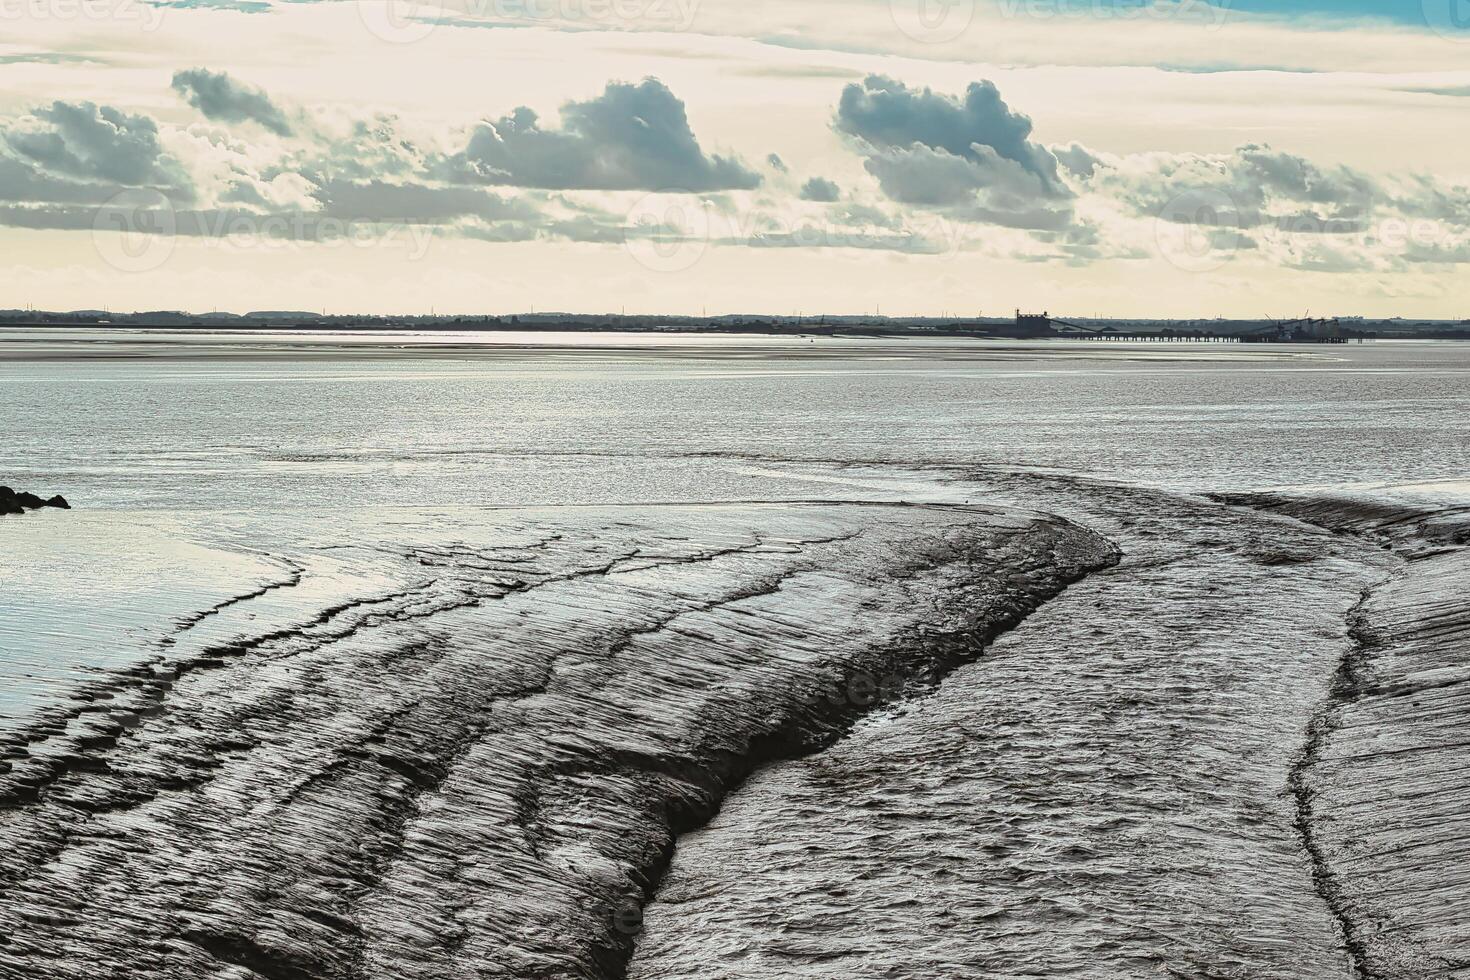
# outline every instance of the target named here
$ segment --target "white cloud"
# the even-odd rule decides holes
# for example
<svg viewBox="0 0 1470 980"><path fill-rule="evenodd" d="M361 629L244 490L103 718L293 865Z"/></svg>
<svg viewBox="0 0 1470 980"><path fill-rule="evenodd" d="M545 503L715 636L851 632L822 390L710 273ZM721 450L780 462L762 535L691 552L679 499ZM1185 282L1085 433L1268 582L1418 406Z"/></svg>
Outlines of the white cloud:
<svg viewBox="0 0 1470 980"><path fill-rule="evenodd" d="M827 281L956 309L976 303L910 287L940 269L989 305L1044 304L1057 291L1121 311L1139 291L1181 311L1246 301L1229 290L1292 296L1412 299L1420 310L1452 308L1470 215L1462 100L1448 94L1470 86L1464 50L1426 31L1352 26L1329 32L1238 16L1220 26L1160 16L1113 24L982 4L956 38L917 40L896 25L888 0L804 0L776 5L703 0L683 34L645 19L616 25L520 17L516 30L436 26L420 43L391 45L367 30L355 4L278 4L266 13L168 7L155 27L125 18L9 22L0 53L0 197L8 202L0 248L54 255L53 267L97 261L89 235L45 229L90 229L97 205L123 188L165 188L183 214L418 222L436 228L436 261L464 264L445 288L465 290L487 255L550 289L550 265L588 272L555 280L599 307L604 284L645 274L621 247L638 191L681 185L701 191L730 222L678 289L664 279L645 284L649 296L750 296L732 276L767 275L758 302L813 307ZM1159 242L1192 231L1223 264L1202 273L1178 269ZM893 92L862 85L847 128L838 127L845 83L874 74L895 80ZM227 33L231 40L204 73L175 93L169 79L198 68L198 51ZM332 256L337 282L364 281L343 263L378 269L369 249ZM939 220L958 244L939 253L914 247ZM818 178L841 188L836 204L802 192ZM219 262L223 269L271 267L247 252ZM782 253L778 269L740 252ZM987 79L995 84L972 106L969 86ZM1218 72L1244 63L1292 72ZM903 129L883 114L900 104ZM635 80L657 75L662 91Z"/></svg>

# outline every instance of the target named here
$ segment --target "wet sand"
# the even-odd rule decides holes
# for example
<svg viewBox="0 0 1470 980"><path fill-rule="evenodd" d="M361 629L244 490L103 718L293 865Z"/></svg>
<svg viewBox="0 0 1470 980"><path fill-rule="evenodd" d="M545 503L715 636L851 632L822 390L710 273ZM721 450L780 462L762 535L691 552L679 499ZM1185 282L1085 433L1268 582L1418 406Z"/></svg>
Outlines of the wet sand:
<svg viewBox="0 0 1470 980"><path fill-rule="evenodd" d="M966 507L785 504L486 512L478 531L468 517L396 556L395 582L300 620L271 603L312 581L312 557L293 556L302 571L181 620L154 659L6 742L0 802L0 974L34 978L157 977L604 977L621 975L645 900L680 832L699 826L755 765L831 745L853 720L916 683L931 683L1068 585L1117 557L1102 538L1053 517Z"/></svg>
<svg viewBox="0 0 1470 980"><path fill-rule="evenodd" d="M1374 978L1455 977L1470 975L1470 789L1470 550L1470 508L1427 508L1342 497L1260 496L1239 498L1254 506L1290 515L1387 547L1398 561L1391 578L1365 595L1350 617L1354 641L1313 723L1293 788L1301 802L1321 891L1342 923L1344 938L1362 975Z"/></svg>
<svg viewBox="0 0 1470 980"><path fill-rule="evenodd" d="M1397 562L1369 543L1208 500L1043 476L979 474L975 481L992 497L1060 510L1115 539L1125 553L1120 563L1069 589L927 697L858 727L852 738L818 756L770 766L734 794L712 824L683 841L648 916L632 972L634 979L1122 976L1348 978L1355 974L1338 922L1319 892L1289 786L1316 712L1353 640L1349 618L1362 592L1389 578Z"/></svg>

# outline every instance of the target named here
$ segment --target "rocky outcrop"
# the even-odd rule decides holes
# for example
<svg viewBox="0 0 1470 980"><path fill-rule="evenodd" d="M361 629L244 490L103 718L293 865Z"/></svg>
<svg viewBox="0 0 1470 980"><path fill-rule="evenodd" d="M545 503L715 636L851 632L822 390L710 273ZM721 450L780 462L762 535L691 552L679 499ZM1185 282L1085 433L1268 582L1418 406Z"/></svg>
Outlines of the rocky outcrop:
<svg viewBox="0 0 1470 980"><path fill-rule="evenodd" d="M32 493L22 491L18 492L7 486L0 486L0 515L15 514L23 514L27 510L33 510L45 507L64 509L71 509L69 504L63 496L57 495L45 500Z"/></svg>

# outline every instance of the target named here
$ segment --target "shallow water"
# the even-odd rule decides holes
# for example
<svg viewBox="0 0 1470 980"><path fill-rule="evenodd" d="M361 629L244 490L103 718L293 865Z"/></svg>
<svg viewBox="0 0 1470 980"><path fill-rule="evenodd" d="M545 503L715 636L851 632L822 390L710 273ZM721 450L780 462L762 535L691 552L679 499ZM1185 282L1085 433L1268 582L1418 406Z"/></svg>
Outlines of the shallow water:
<svg viewBox="0 0 1470 980"><path fill-rule="evenodd" d="M0 471L17 486L56 486L95 507L273 510L295 503L303 506L519 504L804 496L810 491L766 473L757 477L721 461L723 456L1045 466L1176 489L1267 489L1286 486L1462 480L1470 445L1470 350L1465 345L1424 343L1241 350L1240 345L986 344L857 343L813 350L677 348L674 354L644 351L485 352L426 357L395 348L368 359L335 352L271 357L223 346L196 358L145 357L36 362L18 359L16 344L0 341Z"/></svg>
<svg viewBox="0 0 1470 980"><path fill-rule="evenodd" d="M1334 698L1361 596L1411 558L1356 530L1344 538L1198 496L1205 491L1351 492L1447 514L1464 503L1470 444L1470 348L1446 343L1313 347L631 338L545 350L473 336L240 337L219 345L167 334L77 337L0 334L0 483L69 498L77 509L0 520L0 747L23 809L3 821L14 856L0 860L0 916L34 940L11 965L36 975L83 976L97 958L190 976L219 965L264 976L617 976L636 936L635 976L1345 976L1391 958L1358 940L1391 919L1394 935L1432 936L1443 964L1465 947L1462 927L1427 912L1444 879L1389 866L1359 880L1372 821L1333 838L1333 808L1354 812L1354 784L1321 782L1335 747L1306 748ZM604 661L585 652L654 629L656 659L624 676L628 706L690 707L681 667L699 663L752 696L783 675L745 682L706 649L827 650L850 672L877 635L915 671L936 654L914 638L943 618L937 605L880 611L927 521L968 523L964 503L1013 505L1061 515L1119 544L1123 561L1072 586L924 696L900 684L896 702L811 758L779 761L732 794L710 828L685 837L641 935L637 908L658 877L672 828L720 802L742 774L727 758L715 783L684 771L691 749L660 747L657 767L613 751L638 725L609 719L581 751L601 762L552 791L545 821L487 803L539 783L502 769L465 784L460 761L501 758L500 707L454 713L559 661L571 682L606 678ZM895 514L888 545L856 555L815 541L868 524L812 501L930 501L939 511ZM765 574L815 547L835 578L753 599ZM727 594L759 603L752 615L685 632L660 625ZM102 878L57 876L57 869L114 869L124 859L147 897L127 906ZM243 883L198 896L162 869L196 852L204 880ZM537 700L519 723L552 733L576 710ZM758 716L728 707L687 723L757 730ZM577 592L576 579L616 562L620 590ZM276 790L303 782L311 791L270 830ZM980 549L966 561L1005 578L1009 559ZM51 801L99 814L75 826L44 807ZM1435 781L1437 808L1462 805L1460 784ZM1429 724L1457 725L1460 701L1443 700ZM1379 738L1387 718L1377 706L1354 738ZM354 859L333 849L337 839L375 841ZM442 848L483 848L451 869ZM528 576L569 582L519 595ZM126 859L141 827L159 842ZM209 909L250 910L228 929ZM1369 901L1386 888L1404 892L1402 906ZM696 576L685 559L725 553ZM178 691L183 714L155 713Z"/></svg>

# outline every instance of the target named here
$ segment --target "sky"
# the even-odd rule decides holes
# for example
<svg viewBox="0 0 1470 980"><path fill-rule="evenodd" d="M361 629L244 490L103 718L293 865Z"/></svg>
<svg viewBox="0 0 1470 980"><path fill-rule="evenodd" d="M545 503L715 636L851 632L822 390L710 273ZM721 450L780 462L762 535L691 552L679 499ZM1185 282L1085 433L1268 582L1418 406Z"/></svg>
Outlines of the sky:
<svg viewBox="0 0 1470 980"><path fill-rule="evenodd" d="M478 314L545 312L1006 315L1019 308L1071 315L1200 317L1334 315L1470 318L1470 0L345 0L0 0L0 308Z"/></svg>

